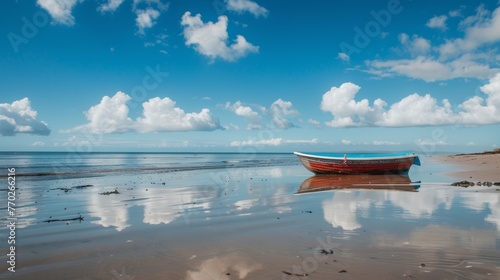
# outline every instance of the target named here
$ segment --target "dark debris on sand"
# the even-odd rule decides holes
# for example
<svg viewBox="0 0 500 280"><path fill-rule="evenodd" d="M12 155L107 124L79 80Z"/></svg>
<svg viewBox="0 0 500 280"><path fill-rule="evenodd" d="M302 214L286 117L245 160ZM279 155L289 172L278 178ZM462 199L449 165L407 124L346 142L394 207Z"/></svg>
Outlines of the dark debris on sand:
<svg viewBox="0 0 500 280"><path fill-rule="evenodd" d="M297 276L302 277L307 277L308 275L307 273L301 274L288 272L288 271L283 270L282 273L283 273L287 275Z"/></svg>
<svg viewBox="0 0 500 280"><path fill-rule="evenodd" d="M113 191L109 191L101 193L99 194L102 195L108 195L115 194L119 194L118 190L116 189Z"/></svg>
<svg viewBox="0 0 500 280"><path fill-rule="evenodd" d="M80 221L80 222L84 220L84 217L82 215L78 215L80 216L74 218L60 219L51 219L53 218L43 221L44 222L50 223L52 222L69 221Z"/></svg>
<svg viewBox="0 0 500 280"><path fill-rule="evenodd" d="M67 193L67 192L72 190L75 189L81 189L93 187L93 185L80 185L78 186L74 186L70 188L65 188L61 187L53 189L50 190L61 190Z"/></svg>
<svg viewBox="0 0 500 280"><path fill-rule="evenodd" d="M464 180L464 181L455 182L451 184L451 186L466 187L464 188L475 186L475 185L480 186L489 186L487 187L496 186L500 186L500 182L487 182L489 181L482 182L480 181L476 183L469 181Z"/></svg>

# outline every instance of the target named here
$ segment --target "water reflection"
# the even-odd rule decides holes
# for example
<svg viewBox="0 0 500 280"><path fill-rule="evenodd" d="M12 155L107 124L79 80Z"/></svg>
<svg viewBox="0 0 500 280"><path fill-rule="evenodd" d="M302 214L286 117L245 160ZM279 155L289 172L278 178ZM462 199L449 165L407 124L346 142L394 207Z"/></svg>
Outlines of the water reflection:
<svg viewBox="0 0 500 280"><path fill-rule="evenodd" d="M218 279L216 280L235 279L230 275L237 274L238 279L246 279L250 273L262 268L262 264L258 263L250 258L236 253L232 253L225 256L219 256L211 258L202 262L196 269L187 271L186 280L201 280Z"/></svg>
<svg viewBox="0 0 500 280"><path fill-rule="evenodd" d="M313 176L304 180L296 193L302 193L341 189L369 189L390 190L411 191L415 191L419 188L419 184L411 184L411 181L408 175L403 174L399 175L394 174L378 175L349 175L327 174Z"/></svg>
<svg viewBox="0 0 500 280"><path fill-rule="evenodd" d="M88 210L89 214L98 220L91 222L105 227L114 227L117 231L121 231L130 226L128 222L129 218L129 209L134 206L143 206L143 223L155 225L160 224L168 224L180 218L189 216L189 211L195 209L199 209L208 211L211 207L210 201L214 199L218 194L217 189L205 187L202 192L191 188L153 188L145 190L139 189L128 190L126 198L124 195L103 195L93 192L89 196ZM125 199L128 197L133 199Z"/></svg>
<svg viewBox="0 0 500 280"><path fill-rule="evenodd" d="M116 231L121 231L130 226L128 222L128 207L121 202L121 198L117 196L107 195L101 195L95 192L94 192L89 195L88 210L91 216L98 218L99 219L91 222L105 227L115 227Z"/></svg>
<svg viewBox="0 0 500 280"><path fill-rule="evenodd" d="M482 193L476 192L478 193L467 193L464 199L464 206L470 209L477 211L478 213L482 211L489 211L488 215L485 219L485 221L496 225L498 231L500 232L500 197L498 194L486 193ZM462 198L465 194L461 194Z"/></svg>
<svg viewBox="0 0 500 280"><path fill-rule="evenodd" d="M459 222L463 224L477 224L479 219L495 226L500 233L500 197L490 192L456 192L448 187L442 187L434 185L422 185L418 192L401 192L390 189L375 191L365 191L358 189L340 189L332 193L331 197L323 200L321 204L325 220L335 228L340 228L347 231L362 228L364 224L359 221L364 218L385 216L391 219L402 220L420 220L425 219L430 221L438 219L448 219L458 212L467 215Z"/></svg>

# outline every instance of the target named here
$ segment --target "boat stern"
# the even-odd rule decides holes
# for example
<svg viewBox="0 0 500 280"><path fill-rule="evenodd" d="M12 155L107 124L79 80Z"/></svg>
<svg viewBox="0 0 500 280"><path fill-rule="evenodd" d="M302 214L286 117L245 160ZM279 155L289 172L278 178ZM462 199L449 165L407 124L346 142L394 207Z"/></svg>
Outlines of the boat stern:
<svg viewBox="0 0 500 280"><path fill-rule="evenodd" d="M421 166L421 163L418 155L417 154L414 158L413 164L419 166Z"/></svg>

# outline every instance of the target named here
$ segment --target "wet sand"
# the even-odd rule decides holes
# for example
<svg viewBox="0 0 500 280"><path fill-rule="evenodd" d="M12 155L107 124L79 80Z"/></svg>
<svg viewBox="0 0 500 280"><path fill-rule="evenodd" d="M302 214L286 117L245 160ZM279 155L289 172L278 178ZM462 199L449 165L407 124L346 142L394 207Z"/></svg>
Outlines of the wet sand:
<svg viewBox="0 0 500 280"><path fill-rule="evenodd" d="M431 185L423 183L402 188L395 187L409 182L426 180L424 176L438 164L430 162L419 169L413 170L408 178L383 177L381 181L359 176L351 188L336 188L338 178L319 178L320 192L316 187L318 179L298 164L294 166L261 167L156 173L138 171L102 176L38 181L28 177L19 179L19 222L16 273L6 273L5 257L0 258L3 264L0 278L13 279L174 279L192 280L231 279L500 279L500 195L476 192L443 184ZM83 220L70 220L81 215Z"/></svg>
<svg viewBox="0 0 500 280"><path fill-rule="evenodd" d="M495 182L500 182L500 152L498 153L472 154L449 155L447 156L437 157L437 160L446 163L454 165L459 170L447 173L449 175L460 180L466 180L474 182L482 182L486 181Z"/></svg>

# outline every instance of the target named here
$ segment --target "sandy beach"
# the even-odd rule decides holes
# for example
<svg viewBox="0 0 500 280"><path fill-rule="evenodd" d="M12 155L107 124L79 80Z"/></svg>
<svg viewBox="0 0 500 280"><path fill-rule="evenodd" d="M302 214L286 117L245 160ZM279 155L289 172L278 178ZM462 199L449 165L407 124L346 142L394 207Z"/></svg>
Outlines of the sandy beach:
<svg viewBox="0 0 500 280"><path fill-rule="evenodd" d="M233 155L204 155L210 162L225 162L226 168L175 171L154 169L122 172L108 172L94 176L27 176L18 178L16 246L16 273L7 272L5 255L0 259L3 263L0 279L102 279L123 280L154 279L205 280L256 279L494 279L500 278L500 192L481 192L489 187L459 188L450 186L450 180L440 176L436 170L448 173L455 171L453 160L462 156L446 157L446 166L436 160L423 159L422 167L415 167L409 175L379 177L367 176L319 178L308 171L291 155L269 164L269 160L276 160L276 154L257 157ZM141 166L152 162L151 155L127 155L124 162L144 161ZM198 156L184 155L189 160L204 163ZM109 155L104 155L99 164L108 162ZM168 160L165 155L155 162ZM233 168L239 161L244 167ZM258 159L258 165L248 165ZM463 168L461 172L476 172Z"/></svg>
<svg viewBox="0 0 500 280"><path fill-rule="evenodd" d="M491 152L487 153L463 154L442 156L435 159L439 161L456 166L456 171L446 173L449 175L460 180L465 180L475 182L482 182L486 181L493 182L500 182L500 151L494 153Z"/></svg>

